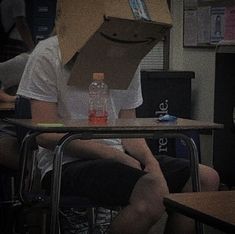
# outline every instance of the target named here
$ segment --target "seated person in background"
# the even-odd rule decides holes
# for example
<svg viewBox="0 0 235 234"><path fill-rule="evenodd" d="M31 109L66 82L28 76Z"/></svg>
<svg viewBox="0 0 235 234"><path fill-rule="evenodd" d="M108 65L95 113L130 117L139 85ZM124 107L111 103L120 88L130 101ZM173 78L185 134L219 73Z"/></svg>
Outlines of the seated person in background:
<svg viewBox="0 0 235 234"><path fill-rule="evenodd" d="M19 54L25 52L30 51L35 47L32 37L31 32L27 23L26 18L26 8L24 0L1 0L0 6L1 20L3 27L4 31L8 34L8 38L0 45L0 61L2 62L12 58Z"/></svg>
<svg viewBox="0 0 235 234"><path fill-rule="evenodd" d="M15 95L16 91L16 87L17 88L21 78L26 64L28 59L29 55L28 53L23 53L11 59L4 62L0 63L0 82L2 86L0 90L0 102L14 102L16 97Z"/></svg>
<svg viewBox="0 0 235 234"><path fill-rule="evenodd" d="M0 81L3 87L0 90L0 102L14 102L16 97L15 90L19 83L23 73L26 64L30 54L23 53L7 61L0 63ZM8 126L3 123L0 123L0 165L12 169L17 169L18 167L19 152L17 138L11 134L10 135L11 129L9 132Z"/></svg>
<svg viewBox="0 0 235 234"><path fill-rule="evenodd" d="M163 197L169 193L178 192L191 192L189 161L183 159L164 156L153 156L144 139L115 139L93 140L77 140L71 142L65 150L63 161L61 194L71 196L84 196L94 201L107 205L124 206L111 224L109 233L136 234L147 234L158 221L164 212ZM42 120L65 118L70 119L87 118L88 108L88 93L78 87L66 85L70 75L70 68L62 64L59 45L57 35L39 43L32 53L27 64L18 89L17 94L31 99L32 119L36 121L38 119ZM121 118L136 118L135 109L142 104L142 98L140 78L140 72L138 68L127 90L110 90L108 107L110 119ZM38 166L42 171L42 186L50 192L51 175L54 147L63 134L56 133L52 134L41 134L37 139L40 146L37 156ZM193 220L176 214L170 214L166 226L165 233L189 234L195 232ZM203 191L218 190L219 178L217 173L214 169L200 164L199 169L201 186Z"/></svg>

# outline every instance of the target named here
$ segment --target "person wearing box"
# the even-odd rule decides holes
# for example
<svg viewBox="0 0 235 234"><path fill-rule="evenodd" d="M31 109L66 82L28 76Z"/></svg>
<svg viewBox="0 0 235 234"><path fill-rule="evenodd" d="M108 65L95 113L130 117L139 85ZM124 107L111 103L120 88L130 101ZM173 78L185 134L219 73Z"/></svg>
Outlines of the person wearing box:
<svg viewBox="0 0 235 234"><path fill-rule="evenodd" d="M154 226L165 211L162 198L169 193L191 191L189 162L183 159L164 156L153 156L144 139L117 139L83 140L78 139L71 142L65 150L63 158L63 163L61 183L61 195L76 196L85 196L93 201L101 203L105 206L119 206L123 207L111 224L108 233L113 234L144 234L154 232ZM30 56L18 89L17 93L31 100L32 119L37 121L37 119L43 120L64 118L69 119L88 119L88 86L86 90L79 85L75 86L68 84L72 70L76 63L77 52L64 66L62 59L62 49L59 44L58 35L39 42ZM109 85L108 119L125 118L136 118L135 109L142 104L142 97L140 77L140 69L138 68L132 78L128 88L124 90L112 89ZM50 194L53 154L53 150L56 144L63 134L55 133L51 134L43 134L36 138L40 147L37 156L38 166L41 171L42 186ZM177 233L186 234L195 233L194 221L176 214L169 214L165 232L172 234ZM216 170L200 164L199 168L202 190L218 190L219 178ZM68 4L68 1L58 0L57 5L57 16L59 17L65 8L61 8L61 3ZM74 11L78 5L85 2L76 0L71 8L66 8ZM74 48L72 44L75 41L71 41L71 47ZM64 12L67 16L70 12Z"/></svg>
<svg viewBox="0 0 235 234"><path fill-rule="evenodd" d="M151 152L144 139L105 139L103 140L76 140L70 143L64 154L61 190L62 194L72 196L85 196L92 200L108 205L116 205L124 207L111 225L109 233L148 233L164 212L163 197L170 192L191 191L189 164L187 160L165 156L155 157ZM25 69L17 94L31 99L32 118L36 120L66 118L87 118L88 100L87 91L67 84L73 62L64 66L61 61L59 45L57 35L39 43L31 55ZM135 118L135 108L142 104L140 81L140 73L138 68L127 90L110 90L108 107L109 113L109 118ZM42 173L42 184L49 194L53 153L52 151L57 141L63 136L59 134L44 134L37 138L40 148L37 156L38 160L38 165ZM169 216L166 228L166 233L194 233L193 221L178 215ZM219 183L218 174L213 169L200 164L199 171L203 190L217 190Z"/></svg>

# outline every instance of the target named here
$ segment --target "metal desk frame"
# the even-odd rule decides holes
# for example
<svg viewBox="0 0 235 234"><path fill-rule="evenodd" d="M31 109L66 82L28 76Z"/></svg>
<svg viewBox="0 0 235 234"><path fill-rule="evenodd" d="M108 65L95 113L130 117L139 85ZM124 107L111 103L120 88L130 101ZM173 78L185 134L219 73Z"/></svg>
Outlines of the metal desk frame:
<svg viewBox="0 0 235 234"><path fill-rule="evenodd" d="M136 129L128 130L123 129L117 130L108 129L105 131L94 130L88 131L77 128L78 129L70 132L60 129L57 131L53 129L45 131L39 129L37 130L29 130L28 134L25 137L21 146L22 165L21 172L19 191L20 200L24 201L23 190L23 186L24 182L23 179L25 171L25 162L29 147L31 141L37 136L43 133L66 133L60 140L57 144L54 150L54 156L52 180L53 182L51 190L51 213L50 234L57 234L59 221L58 218L58 214L60 197L61 181L62 161L64 148L72 141L76 139L85 140L91 139L124 138L150 138L155 139L164 137L169 138L178 138L184 141L189 151L190 164L191 168L192 188L195 193L201 190L199 178L198 167L199 161L198 156L198 152L197 147L193 139L186 135L181 132L190 129L181 129L145 130L140 130ZM196 226L197 230L197 233L204 233L203 227L198 221ZM216 128L215 126L207 129L213 130L212 129ZM197 131L203 130L203 127L195 130L199 130Z"/></svg>

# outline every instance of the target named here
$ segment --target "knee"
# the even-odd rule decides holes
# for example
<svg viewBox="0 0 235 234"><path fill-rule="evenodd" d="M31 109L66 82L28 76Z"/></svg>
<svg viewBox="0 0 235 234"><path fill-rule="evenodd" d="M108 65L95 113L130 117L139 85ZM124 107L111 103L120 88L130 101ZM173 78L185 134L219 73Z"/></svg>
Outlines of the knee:
<svg viewBox="0 0 235 234"><path fill-rule="evenodd" d="M139 199L137 199L136 206L136 212L142 217L148 217L148 219L152 220L153 223L160 219L160 218L165 211L165 208L163 202L163 197L170 193L169 192L164 179L162 182L162 180L155 176L149 175L147 175L143 177L142 181L141 181L143 186L141 190L141 194L139 194Z"/></svg>
<svg viewBox="0 0 235 234"><path fill-rule="evenodd" d="M201 185L202 191L209 191L218 190L220 181L219 175L218 175L217 171L210 167L204 165L200 165L199 168L199 172Z"/></svg>
<svg viewBox="0 0 235 234"><path fill-rule="evenodd" d="M165 208L162 201L155 201L155 203L151 202L149 202L149 200L144 201L142 200L136 205L135 210L135 215L136 215L141 219L149 220L147 221L152 224L153 224L158 222L164 213L165 212Z"/></svg>
<svg viewBox="0 0 235 234"><path fill-rule="evenodd" d="M169 190L165 178L160 176L149 174L148 174L143 177L144 181L143 180L144 186L144 195L150 199L158 200L159 201L163 201L163 197L169 194Z"/></svg>

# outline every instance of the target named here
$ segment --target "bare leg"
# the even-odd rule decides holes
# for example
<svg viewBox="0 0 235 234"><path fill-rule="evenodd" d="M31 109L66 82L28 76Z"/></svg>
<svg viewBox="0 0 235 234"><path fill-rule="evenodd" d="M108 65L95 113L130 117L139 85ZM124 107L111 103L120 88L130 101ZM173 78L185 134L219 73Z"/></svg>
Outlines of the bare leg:
<svg viewBox="0 0 235 234"><path fill-rule="evenodd" d="M191 234L195 233L195 221L182 215L180 215L176 213L171 213L173 214L169 214L169 216L166 227L165 232L165 234L179 234L177 233L184 234ZM202 191L213 191L218 190L219 184L219 177L216 171L213 169L204 165L199 165L199 170L200 180ZM192 190L192 186L190 181L188 181L185 186L182 192L191 192Z"/></svg>
<svg viewBox="0 0 235 234"><path fill-rule="evenodd" d="M17 139L16 137L8 136L4 136L0 137L0 165L12 169L18 169L19 155L18 144Z"/></svg>
<svg viewBox="0 0 235 234"><path fill-rule="evenodd" d="M112 234L146 234L153 224L157 222L163 214L165 210L163 203L163 197L168 193L168 189L166 183L164 179L160 179L152 175L148 174L139 179L134 188L130 198L129 205L123 209L115 219L112 224L109 233Z"/></svg>

